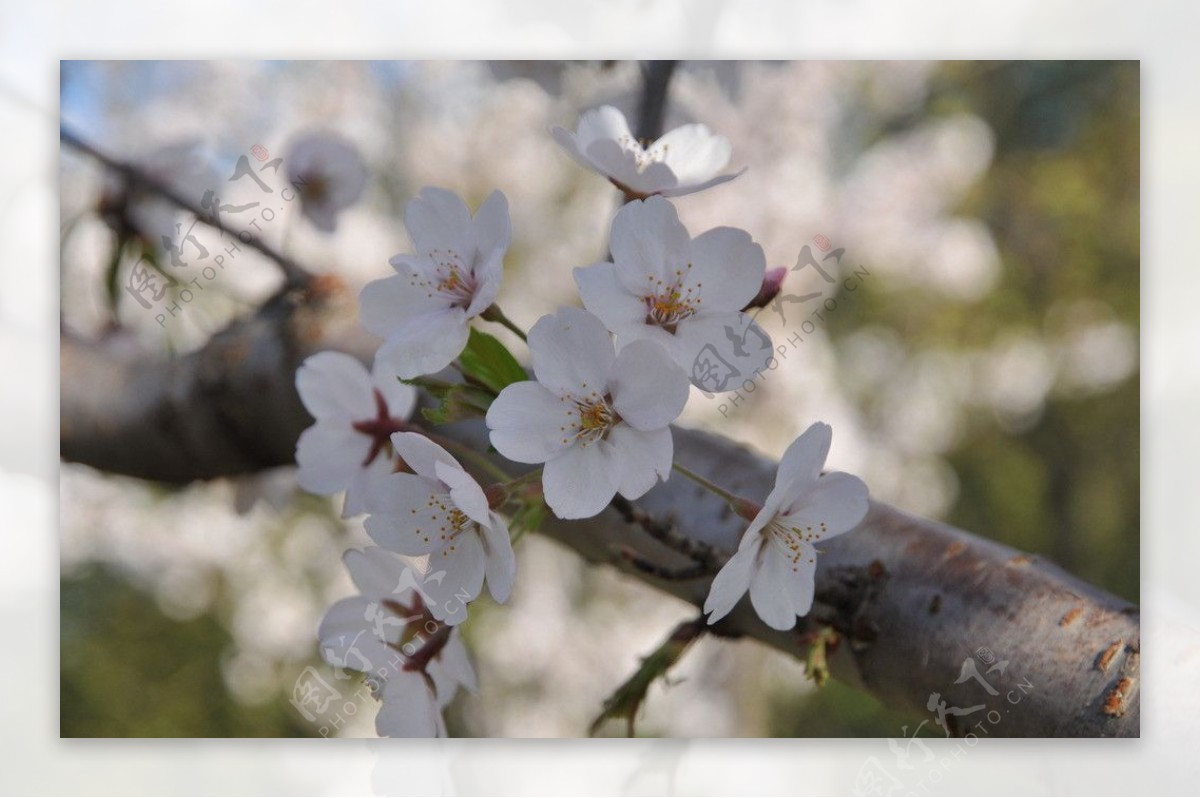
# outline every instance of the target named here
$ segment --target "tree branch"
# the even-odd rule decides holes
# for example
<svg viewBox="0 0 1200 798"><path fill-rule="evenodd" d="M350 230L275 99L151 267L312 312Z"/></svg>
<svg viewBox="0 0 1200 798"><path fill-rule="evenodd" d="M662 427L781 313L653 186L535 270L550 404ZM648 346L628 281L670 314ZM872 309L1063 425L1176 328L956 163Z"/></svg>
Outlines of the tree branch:
<svg viewBox="0 0 1200 798"><path fill-rule="evenodd" d="M165 182L141 170L135 166L118 160L104 153L72 132L60 127L60 141L88 155L112 171L120 175L132 186L138 186L167 200L205 224L223 233L235 236L244 244L264 255L278 266L284 275L286 288L302 287L313 278L312 274L297 263L264 242L257 236L246 230L234 229L223 222L216 216L207 212Z"/></svg>
<svg viewBox="0 0 1200 798"><path fill-rule="evenodd" d="M643 86L637 111L636 136L640 141L648 142L656 140L662 135L664 122L666 101L669 84L678 62L671 60L646 61L643 67Z"/></svg>
<svg viewBox="0 0 1200 798"><path fill-rule="evenodd" d="M1139 727L1139 614L1137 608L1037 558L876 502L859 529L826 542L817 573L817 605L793 631L779 632L764 626L745 601L713 630L718 633L752 638L804 660L811 633L827 625L844 637L829 665L834 676L864 689L888 705L923 713L933 692L951 706L970 707L987 698L1006 714L986 731L991 736L1137 736ZM231 325L202 349L177 360L154 360L143 353L63 336L62 349L61 457L116 473L179 484L292 463L296 438L311 421L294 392L294 369L313 350L333 347L369 359L375 343L354 329L353 297L335 280L318 280L310 290L281 293L258 313ZM673 478L634 503L618 501L596 518L572 523L550 519L541 531L593 562L607 564L696 606L702 606L710 579L694 570L698 561L732 551L744 524L722 501L684 479ZM776 464L716 435L676 428L675 456L703 475L754 501L762 501L773 482ZM986 676L1000 697L987 696L973 680L956 685L964 659L1009 661L1004 672ZM486 430L479 421L442 426L438 432L486 451ZM977 717L949 718L954 733L966 734ZM529 466L505 463L515 474Z"/></svg>

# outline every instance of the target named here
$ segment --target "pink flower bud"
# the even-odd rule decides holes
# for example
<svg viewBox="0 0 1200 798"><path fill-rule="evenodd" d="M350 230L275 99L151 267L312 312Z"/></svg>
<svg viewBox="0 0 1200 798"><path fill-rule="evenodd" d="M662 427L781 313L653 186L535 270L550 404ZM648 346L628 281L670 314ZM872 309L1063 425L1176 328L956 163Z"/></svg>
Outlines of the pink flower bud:
<svg viewBox="0 0 1200 798"><path fill-rule="evenodd" d="M745 311L756 308L766 308L779 293L787 272L787 267L781 266L766 271L761 287L757 295L742 309Z"/></svg>

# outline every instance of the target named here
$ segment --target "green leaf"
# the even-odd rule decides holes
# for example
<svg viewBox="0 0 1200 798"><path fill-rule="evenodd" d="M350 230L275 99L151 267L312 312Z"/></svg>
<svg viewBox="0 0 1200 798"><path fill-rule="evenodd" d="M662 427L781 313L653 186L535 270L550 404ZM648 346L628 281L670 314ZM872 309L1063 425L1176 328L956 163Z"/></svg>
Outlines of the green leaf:
<svg viewBox="0 0 1200 798"><path fill-rule="evenodd" d="M465 376L496 395L508 385L530 379L525 370L503 344L495 337L472 328L467 346L459 357L459 362Z"/></svg>

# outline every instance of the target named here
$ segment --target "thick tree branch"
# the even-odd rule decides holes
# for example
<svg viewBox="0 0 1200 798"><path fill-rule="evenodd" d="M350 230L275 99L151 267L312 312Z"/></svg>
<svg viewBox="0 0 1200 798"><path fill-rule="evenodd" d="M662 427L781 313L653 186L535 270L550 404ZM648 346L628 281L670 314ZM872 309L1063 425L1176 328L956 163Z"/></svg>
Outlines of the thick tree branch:
<svg viewBox="0 0 1200 798"><path fill-rule="evenodd" d="M987 704L1005 712L1002 722L986 726L989 736L1136 736L1139 728L1139 616L1137 608L1069 575L1052 564L933 521L913 517L878 502L858 530L825 543L817 574L817 606L796 629L782 634L763 625L745 602L713 631L752 638L803 659L807 655L806 636L824 623L844 636L830 663L834 676L864 689L889 705L931 715L925 707L932 693L953 708ZM374 342L353 331L353 298L335 281L318 281L310 290L279 294L256 315L233 324L202 349L177 360L154 360L143 353L63 336L61 442L63 458L108 471L178 484L291 463L297 435L311 422L292 388L295 368L312 350L334 347L369 358ZM696 606L703 605L710 577L699 575L696 563L732 550L744 524L719 499L677 476L634 503L618 502L596 518L580 522L549 521L542 531L593 562L608 564ZM776 464L716 435L681 429L675 432L676 457L696 471L755 501L762 501L772 483ZM964 661L971 657L985 673L988 658L1009 665L985 678L1000 694L990 697L974 679L956 685ZM480 422L440 427L439 432L482 447L487 435ZM984 716L947 717L952 732L966 734Z"/></svg>

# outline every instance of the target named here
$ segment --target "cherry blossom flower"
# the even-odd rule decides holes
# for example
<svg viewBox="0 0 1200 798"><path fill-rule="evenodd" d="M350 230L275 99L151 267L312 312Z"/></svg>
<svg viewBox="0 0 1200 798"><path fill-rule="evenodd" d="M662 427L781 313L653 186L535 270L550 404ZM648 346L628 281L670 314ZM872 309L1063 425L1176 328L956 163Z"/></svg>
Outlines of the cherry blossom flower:
<svg viewBox="0 0 1200 798"><path fill-rule="evenodd" d="M333 134L321 132L306 134L291 140L283 158L287 179L300 195L302 213L318 229L331 234L336 228L337 218L341 211L355 203L363 195L368 175L366 167L359 153L349 142Z"/></svg>
<svg viewBox="0 0 1200 798"><path fill-rule="evenodd" d="M491 509L482 488L449 453L423 435L401 431L391 436L394 450L413 473L393 473L374 484L367 503L369 514L365 522L366 531L381 547L409 556L429 555L429 571L437 577L435 592L439 598L428 605L435 618L453 626L467 619L466 605L480 594L485 577L492 597L501 604L509 599L517 565L505 521Z"/></svg>
<svg viewBox="0 0 1200 798"><path fill-rule="evenodd" d="M386 340L376 358L386 360L400 377L408 379L441 370L463 351L469 337L469 320L489 309L499 291L504 257L511 238L507 201L500 191L493 192L472 218L466 205L456 195L443 189L425 188L406 207L406 224L415 252L395 256L389 261L398 274L368 283L360 295L360 321L365 328Z"/></svg>
<svg viewBox="0 0 1200 798"><path fill-rule="evenodd" d="M653 197L625 204L613 220L610 245L613 261L574 269L575 278L585 307L601 319L622 347L635 340L648 339L660 343L678 366L686 371L696 386L712 392L731 390L742 382L730 382L730 377L749 376L766 366L774 351L769 336L742 310L762 289L766 268L763 251L745 231L727 227L713 228L692 240L669 200ZM713 380L708 371L717 364L724 370L723 380Z"/></svg>
<svg viewBox="0 0 1200 798"><path fill-rule="evenodd" d="M730 160L731 146L728 140L712 133L704 124L690 124L674 129L646 147L635 139L623 114L614 107L606 105L586 112L581 116L575 134L556 126L551 131L556 141L579 163L607 178L623 191L636 199L653 195L680 196L696 192L732 180L745 171L718 175Z"/></svg>
<svg viewBox="0 0 1200 798"><path fill-rule="evenodd" d="M297 371L296 385L301 401L317 422L302 433L297 444L298 483L307 491L321 495L330 495L346 490L343 518L364 512L363 502L369 485L392 472L393 463L389 449L389 435L413 413L417 397L416 389L398 381L377 358L371 375L356 358L343 353L326 351L309 356Z"/></svg>
<svg viewBox="0 0 1200 798"><path fill-rule="evenodd" d="M633 342L617 354L601 320L578 308L560 308L556 315L543 316L528 335L536 381L517 382L505 388L489 408L486 419L496 451L515 462L545 463L542 481L546 502L560 519L585 518L599 513L618 492L630 499L641 497L660 479L669 478L674 447L669 425L682 411L688 396L687 379L672 364L663 349L649 341Z"/></svg>
<svg viewBox="0 0 1200 798"><path fill-rule="evenodd" d="M754 609L766 624L781 631L793 628L797 617L809 613L814 599L817 543L855 528L868 512L868 488L859 478L840 472L820 474L831 444L831 427L817 422L790 445L780 462L775 485L741 539L738 550L715 577L704 606L711 625L729 613L748 589Z"/></svg>
<svg viewBox="0 0 1200 798"><path fill-rule="evenodd" d="M343 560L360 594L337 602L325 614L318 631L322 659L333 666L367 673L369 684L383 704L376 718L377 732L384 737L446 737L441 710L450 703L461 686L472 692L477 690L475 674L458 631L436 624L426 610L428 574L418 560L399 556L376 547L346 551Z"/></svg>

